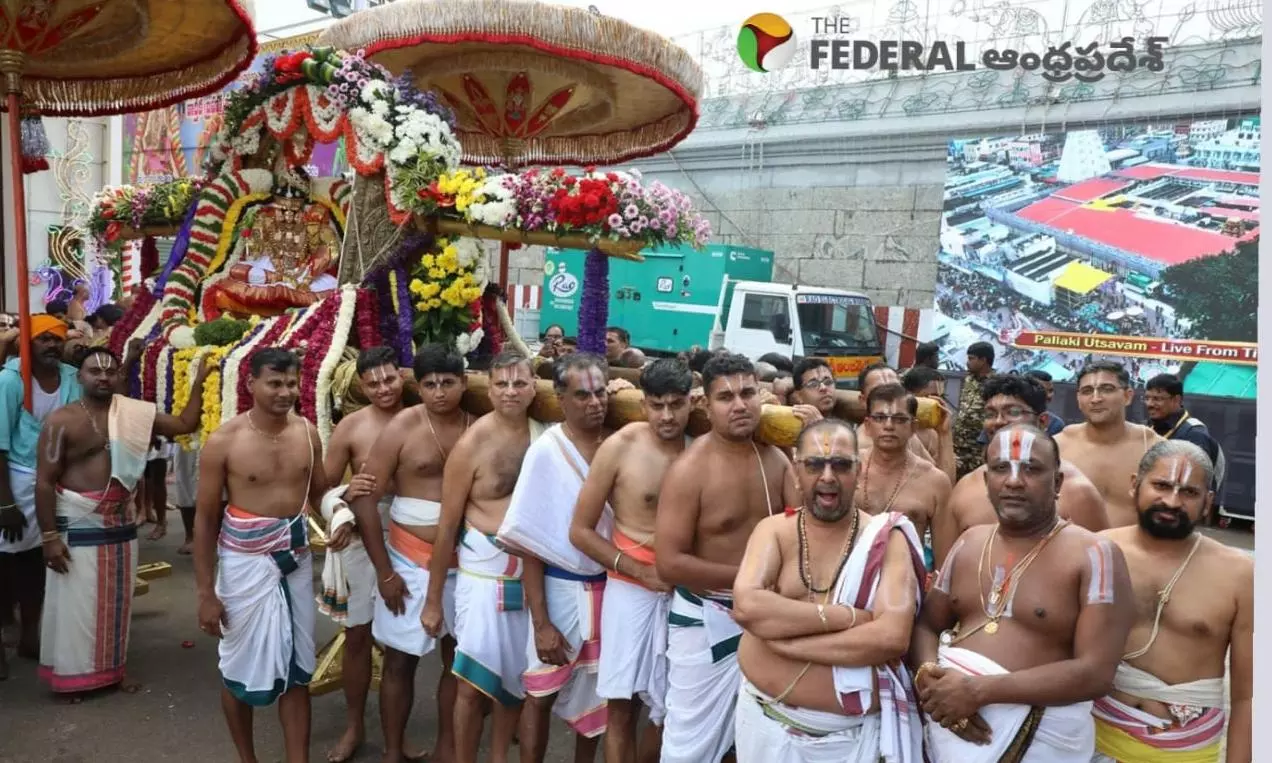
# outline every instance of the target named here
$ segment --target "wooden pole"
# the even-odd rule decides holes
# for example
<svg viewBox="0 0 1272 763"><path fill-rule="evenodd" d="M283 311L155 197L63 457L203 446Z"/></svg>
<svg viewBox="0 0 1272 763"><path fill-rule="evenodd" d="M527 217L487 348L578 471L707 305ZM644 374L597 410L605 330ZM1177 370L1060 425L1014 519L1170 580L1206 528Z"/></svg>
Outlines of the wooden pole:
<svg viewBox="0 0 1272 763"><path fill-rule="evenodd" d="M32 377L30 289L27 244L27 230L24 176L21 170L21 72L24 60L22 53L10 50L0 51L0 70L5 76L11 161L10 174L15 210L15 239L19 326L20 331L19 346L24 393L24 404L28 411L33 411Z"/></svg>

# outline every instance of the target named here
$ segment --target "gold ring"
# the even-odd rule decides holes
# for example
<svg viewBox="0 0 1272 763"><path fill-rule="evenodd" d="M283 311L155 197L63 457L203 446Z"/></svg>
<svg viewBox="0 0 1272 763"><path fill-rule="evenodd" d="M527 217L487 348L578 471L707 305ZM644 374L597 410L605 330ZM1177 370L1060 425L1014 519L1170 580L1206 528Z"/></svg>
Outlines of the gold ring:
<svg viewBox="0 0 1272 763"><path fill-rule="evenodd" d="M968 718L964 718L951 725L951 729L957 732L964 730L968 726L969 722Z"/></svg>

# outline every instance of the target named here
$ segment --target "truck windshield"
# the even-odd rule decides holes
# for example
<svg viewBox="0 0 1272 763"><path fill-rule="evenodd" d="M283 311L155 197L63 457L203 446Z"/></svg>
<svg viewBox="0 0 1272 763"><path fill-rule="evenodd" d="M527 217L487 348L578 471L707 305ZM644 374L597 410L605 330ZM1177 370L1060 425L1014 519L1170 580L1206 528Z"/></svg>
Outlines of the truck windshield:
<svg viewBox="0 0 1272 763"><path fill-rule="evenodd" d="M881 349L870 303L865 299L843 295L798 295L797 311L805 350L808 354L879 354Z"/></svg>

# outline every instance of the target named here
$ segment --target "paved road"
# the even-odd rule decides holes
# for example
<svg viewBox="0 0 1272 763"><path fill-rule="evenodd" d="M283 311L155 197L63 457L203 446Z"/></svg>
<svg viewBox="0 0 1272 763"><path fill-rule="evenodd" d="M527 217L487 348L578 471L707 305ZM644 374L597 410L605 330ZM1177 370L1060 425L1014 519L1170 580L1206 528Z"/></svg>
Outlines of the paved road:
<svg viewBox="0 0 1272 763"><path fill-rule="evenodd" d="M61 706L37 683L34 665L9 655L13 676L0 686L0 763L86 763L90 761L162 761L210 763L235 760L221 717L215 643L201 634L196 625L191 558L176 556L177 537L157 542L142 541L142 562L169 561L175 569L172 577L152 582L150 593L135 600L129 672L145 684L138 695L105 693L76 706ZM417 683L417 703L407 732L412 743L431 745L436 724L435 705L431 699L440 665L434 660L425 659ZM324 761L327 750L343 732L344 704L339 692L314 699L312 761ZM282 760L282 742L273 710L257 713L256 734L258 755L262 761ZM355 761L380 760L378 705L374 692L368 702L368 743ZM564 763L572 747L567 728L555 723L548 761ZM1253 551L1253 534L1242 530L1208 530L1226 543ZM320 614L318 640L323 644L337 629ZM185 640L194 641L194 648L182 648ZM179 533L179 519L173 514L172 523Z"/></svg>
<svg viewBox="0 0 1272 763"><path fill-rule="evenodd" d="M59 706L36 678L34 665L9 653L12 676L0 688L0 763L87 763L91 761L134 761L186 763L228 763L236 759L220 712L216 644L197 629L192 559L176 554L181 523L174 511L170 520L176 533L158 543L142 540L141 562L169 561L174 569L172 577L151 582L150 593L135 600L128 672L145 685L136 696L107 692L76 706ZM407 734L411 744L431 747L436 726L436 708L432 697L441 665L435 659L422 660L416 688L417 701ZM325 761L327 749L343 734L345 705L341 692L314 698L311 761ZM274 709L256 713L257 752L262 763L283 760L283 744ZM382 752L377 695L373 692L367 703L368 743L354 761L378 761ZM566 726L555 723L548 762L563 763L573 748ZM320 645L335 634L337 628L320 613L317 637ZM182 648L185 640L194 641L194 648Z"/></svg>

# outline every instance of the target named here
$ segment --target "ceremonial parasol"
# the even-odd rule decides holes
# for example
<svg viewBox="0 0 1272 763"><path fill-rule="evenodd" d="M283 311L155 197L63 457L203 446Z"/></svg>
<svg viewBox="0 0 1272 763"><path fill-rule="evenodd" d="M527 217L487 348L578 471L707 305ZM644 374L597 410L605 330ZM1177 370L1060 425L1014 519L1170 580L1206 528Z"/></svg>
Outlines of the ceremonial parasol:
<svg viewBox="0 0 1272 763"><path fill-rule="evenodd" d="M318 44L359 51L396 74L411 72L420 90L436 92L455 112L464 162L473 165L613 165L661 153L683 140L695 128L703 73L689 53L660 35L608 16L582 9L521 0L402 0L356 13L327 27ZM500 268L500 281L507 285L506 245Z"/></svg>
<svg viewBox="0 0 1272 763"><path fill-rule="evenodd" d="M13 159L12 184L16 214L16 261L19 280L20 348L27 409L32 405L26 215L23 175L18 170L22 155L22 111L55 116L97 116L151 110L217 91L249 66L257 50L249 0L0 0L0 73L4 76L10 148Z"/></svg>

